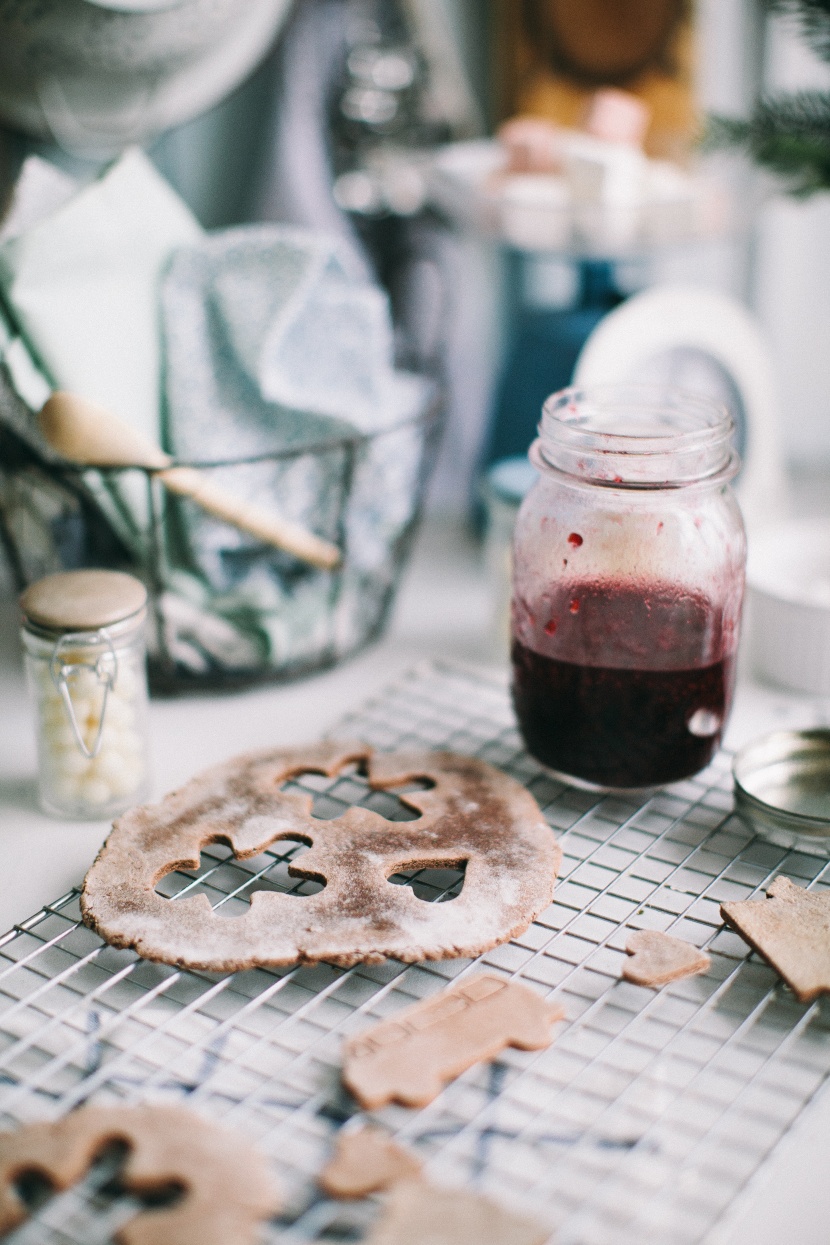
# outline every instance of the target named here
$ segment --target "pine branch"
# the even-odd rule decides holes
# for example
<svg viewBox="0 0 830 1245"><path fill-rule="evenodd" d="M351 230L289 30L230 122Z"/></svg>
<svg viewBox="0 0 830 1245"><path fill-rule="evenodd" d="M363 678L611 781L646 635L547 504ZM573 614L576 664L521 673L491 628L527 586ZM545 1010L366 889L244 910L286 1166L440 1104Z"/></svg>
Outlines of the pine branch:
<svg viewBox="0 0 830 1245"><path fill-rule="evenodd" d="M795 17L800 26L803 37L823 60L830 61L830 0L765 0L766 7L772 12L777 12Z"/></svg>
<svg viewBox="0 0 830 1245"><path fill-rule="evenodd" d="M705 145L710 148L734 146L743 147L755 162L786 178L791 193L804 196L830 187L830 94L818 92L802 92L791 95L761 100L749 120L720 117L710 119Z"/></svg>

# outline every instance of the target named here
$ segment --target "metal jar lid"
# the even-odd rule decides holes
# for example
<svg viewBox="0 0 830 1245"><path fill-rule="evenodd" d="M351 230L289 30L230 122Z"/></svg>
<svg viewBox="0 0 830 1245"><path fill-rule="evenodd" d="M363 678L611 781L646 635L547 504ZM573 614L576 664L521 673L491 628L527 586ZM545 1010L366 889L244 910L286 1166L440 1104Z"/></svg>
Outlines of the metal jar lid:
<svg viewBox="0 0 830 1245"><path fill-rule="evenodd" d="M133 576L122 572L95 569L58 573L39 580L26 589L19 600L27 623L41 631L56 634L71 632L98 631L139 617L146 607L147 593L143 584Z"/></svg>
<svg viewBox="0 0 830 1245"><path fill-rule="evenodd" d="M818 728L804 731L777 731L751 742L736 755L733 765L736 811L753 825L759 834L782 846L801 847L830 856L830 728Z"/></svg>

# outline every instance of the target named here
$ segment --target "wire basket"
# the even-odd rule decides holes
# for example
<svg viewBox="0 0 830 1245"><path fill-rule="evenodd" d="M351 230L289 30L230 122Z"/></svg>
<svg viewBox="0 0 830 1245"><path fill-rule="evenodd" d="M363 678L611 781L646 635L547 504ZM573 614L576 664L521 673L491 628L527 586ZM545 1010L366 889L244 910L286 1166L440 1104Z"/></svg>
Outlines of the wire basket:
<svg viewBox="0 0 830 1245"><path fill-rule="evenodd" d="M370 434L357 433L232 460L176 463L199 468L208 478L241 497L256 500L338 545L344 556L333 571L318 570L259 542L166 491L155 473L142 468L82 468L46 457L0 420L0 541L19 590L46 574L92 565L125 570L144 580L150 594L149 671L152 689L162 693L241 686L264 680L287 680L334 664L377 638L383 631L410 548L440 431L443 404L434 385L416 415Z"/></svg>

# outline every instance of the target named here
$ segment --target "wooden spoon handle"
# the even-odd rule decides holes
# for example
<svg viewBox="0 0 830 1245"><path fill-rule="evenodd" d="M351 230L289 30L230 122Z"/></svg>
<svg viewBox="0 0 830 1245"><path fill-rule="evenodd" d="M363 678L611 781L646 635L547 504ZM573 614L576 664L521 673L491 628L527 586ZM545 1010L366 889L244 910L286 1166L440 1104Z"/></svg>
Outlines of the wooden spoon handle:
<svg viewBox="0 0 830 1245"><path fill-rule="evenodd" d="M172 459L158 447L110 412L70 393L57 391L46 401L39 415L40 427L47 442L67 459L89 466L140 466L151 470L158 469L158 476L171 491L190 498L210 513L266 542L322 569L334 569L341 560L340 549L298 525L279 518L253 504L237 498L212 482L198 469L171 466Z"/></svg>
<svg viewBox="0 0 830 1245"><path fill-rule="evenodd" d="M257 505L240 499L213 483L201 471L186 467L172 467L158 472L158 477L170 491L191 499L208 512L265 542L287 552L316 567L329 570L334 568L341 562L341 554L337 546L315 535L299 525L276 516Z"/></svg>

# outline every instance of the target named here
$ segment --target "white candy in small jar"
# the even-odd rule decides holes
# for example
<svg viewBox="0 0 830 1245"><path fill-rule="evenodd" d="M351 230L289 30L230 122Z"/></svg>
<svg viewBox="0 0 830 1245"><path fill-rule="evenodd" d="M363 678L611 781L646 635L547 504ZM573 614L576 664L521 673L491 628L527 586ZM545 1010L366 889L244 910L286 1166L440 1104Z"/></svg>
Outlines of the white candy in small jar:
<svg viewBox="0 0 830 1245"><path fill-rule="evenodd" d="M147 595L143 584L126 573L101 570L84 570L51 575L34 583L23 594L20 602L24 617L22 631L28 681L36 707L39 795L42 808L50 814L79 820L109 818L146 798L148 783L147 744L147 696L144 635Z"/></svg>

